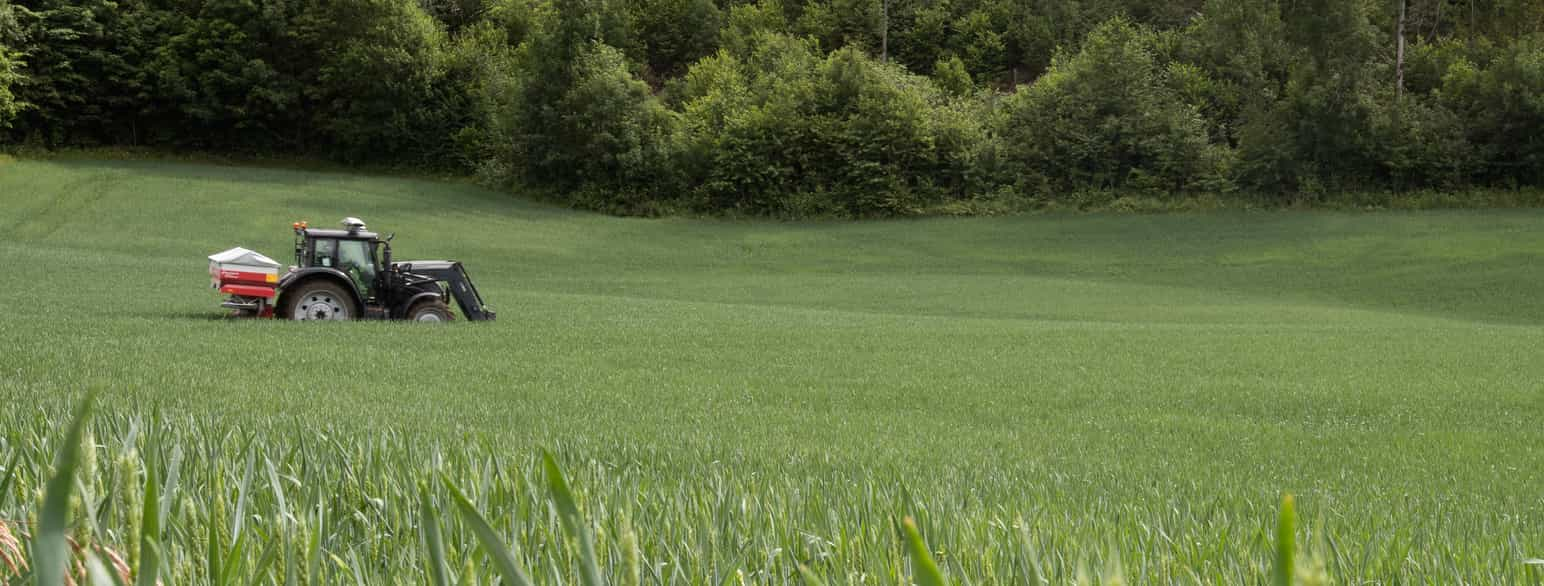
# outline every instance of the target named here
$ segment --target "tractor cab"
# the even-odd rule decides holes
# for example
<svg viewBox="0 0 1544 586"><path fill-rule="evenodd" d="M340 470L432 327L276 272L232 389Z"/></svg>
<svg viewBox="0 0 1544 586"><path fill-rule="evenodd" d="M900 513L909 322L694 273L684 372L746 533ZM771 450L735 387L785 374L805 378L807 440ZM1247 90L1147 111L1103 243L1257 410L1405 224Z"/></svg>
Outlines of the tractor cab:
<svg viewBox="0 0 1544 586"><path fill-rule="evenodd" d="M366 302L378 300L383 290L379 281L383 274L383 266L389 266L389 239L381 240L378 234L365 230L365 223L351 216L343 222L345 230L313 229L303 224L296 224L296 266L300 269L331 269L343 273Z"/></svg>

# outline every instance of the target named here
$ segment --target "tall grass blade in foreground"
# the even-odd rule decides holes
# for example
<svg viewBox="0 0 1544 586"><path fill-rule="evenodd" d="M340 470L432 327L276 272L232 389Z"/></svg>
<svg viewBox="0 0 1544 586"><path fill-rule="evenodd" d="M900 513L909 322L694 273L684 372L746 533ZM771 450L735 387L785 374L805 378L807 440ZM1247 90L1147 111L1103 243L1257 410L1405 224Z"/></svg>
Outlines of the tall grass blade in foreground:
<svg viewBox="0 0 1544 586"><path fill-rule="evenodd" d="M158 542L154 537L147 537L142 544L136 578L135 586L157 586L160 561L160 552Z"/></svg>
<svg viewBox="0 0 1544 586"><path fill-rule="evenodd" d="M145 479L141 517L140 548L136 571L136 586L154 586L157 577L158 565L153 546L160 538L160 498L156 460L159 450L158 433L159 424L156 417L152 419L152 430L147 442L145 460Z"/></svg>
<svg viewBox="0 0 1544 586"><path fill-rule="evenodd" d="M9 501L10 493L9 488L15 477L15 473L17 465L21 456L21 451L19 450L13 454L5 468L5 473L0 479L0 507L5 507Z"/></svg>
<svg viewBox="0 0 1544 586"><path fill-rule="evenodd" d="M309 508L315 515L315 527L311 529L310 534L309 552L307 556L307 584L322 584L322 562L323 546L322 540L325 533L326 517L324 513L320 491L312 491L313 501Z"/></svg>
<svg viewBox="0 0 1544 586"><path fill-rule="evenodd" d="M509 548L459 489L445 479L444 483L448 490L462 520L470 526L482 547L493 560L497 569L505 582L517 586L532 586L532 581L514 558Z"/></svg>
<svg viewBox="0 0 1544 586"><path fill-rule="evenodd" d="M223 551L216 523L208 522L206 553L206 578L212 586L220 586L223 582L222 555Z"/></svg>
<svg viewBox="0 0 1544 586"><path fill-rule="evenodd" d="M87 552L85 564L87 583L93 586L124 586L116 573L109 570L98 555L93 552Z"/></svg>
<svg viewBox="0 0 1544 586"><path fill-rule="evenodd" d="M926 544L922 538L914 520L910 517L906 517L903 521L904 534L907 550L912 562L912 579L917 586L947 586L948 582L944 577L930 554Z"/></svg>
<svg viewBox="0 0 1544 586"><path fill-rule="evenodd" d="M427 485L420 482L420 520L428 556L427 560L428 570L434 586L449 586L448 566L446 562L446 555L439 527L439 520L433 509L430 499Z"/></svg>
<svg viewBox="0 0 1544 586"><path fill-rule="evenodd" d="M83 430L94 400L94 393L87 395L75 416L57 453L53 476L47 481L43 506L38 523L38 530L33 542L32 556L36 582L37 586L53 586L65 584L67 576L70 553L67 537L69 521L71 494L74 484L74 477L79 461Z"/></svg>
<svg viewBox="0 0 1544 586"><path fill-rule="evenodd" d="M1028 525L1020 515L1015 520L1015 525L1018 529L1021 562L1025 583L1032 584L1044 584L1048 582L1042 577L1046 574L1042 567L1038 550L1035 546Z"/></svg>
<svg viewBox="0 0 1544 586"><path fill-rule="evenodd" d="M552 494L554 507L570 537L576 540L581 550L581 576L586 586L603 586L605 582L600 575L597 558L589 525L580 514L575 500L552 454L544 451L543 455L549 490Z"/></svg>
<svg viewBox="0 0 1544 586"><path fill-rule="evenodd" d="M630 522L624 522L621 537L621 548L625 558L624 562L626 586L640 586L642 581L641 554L639 550L637 535L632 529Z"/></svg>
<svg viewBox="0 0 1544 586"><path fill-rule="evenodd" d="M1295 548L1295 527L1296 521L1294 499L1292 495L1287 494L1283 498L1276 531L1276 540L1275 563L1272 583L1276 586L1291 586L1294 581L1296 546Z"/></svg>
<svg viewBox="0 0 1544 586"><path fill-rule="evenodd" d="M806 586L827 586L826 582L819 577L812 571L808 567L801 564L798 566L798 570Z"/></svg>

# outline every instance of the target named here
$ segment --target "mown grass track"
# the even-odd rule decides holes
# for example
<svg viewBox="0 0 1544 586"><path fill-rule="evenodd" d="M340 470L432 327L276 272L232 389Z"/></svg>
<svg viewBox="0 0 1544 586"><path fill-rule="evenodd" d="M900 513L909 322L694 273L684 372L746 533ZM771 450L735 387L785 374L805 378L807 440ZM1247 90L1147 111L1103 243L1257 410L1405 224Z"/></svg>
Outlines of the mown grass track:
<svg viewBox="0 0 1544 586"><path fill-rule="evenodd" d="M1270 532L1281 493L1296 493L1306 544L1342 583L1533 583L1544 576L1523 561L1544 554L1544 262L1544 213L1532 210L1354 214L1291 212L1145 216L1091 215L797 224L675 219L619 219L562 210L467 186L389 178L173 163L74 160L0 162L0 398L1 460L21 459L0 516L23 519L36 507L41 476L71 408L88 389L99 389L93 496L113 505L88 532L131 550L139 467L151 451L160 470L181 466L163 546L172 583L204 582L209 526L231 548L233 504L251 465L247 542L279 544L268 578L283 583L288 562L306 572L314 530L324 580L424 582L416 484L437 469L469 493L543 582L577 579L540 485L538 447L556 451L597 530L606 573L625 575L624 533L635 535L650 583L786 583L800 562L839 582L893 583L906 573L896 519L914 515L947 574L972 583L1017 582L1033 558L1060 584L1084 568L1136 582L1255 583L1269 576ZM398 257L462 259L501 321L436 328L375 322L330 326L221 320L202 257L236 244L288 259L291 220L330 223L349 214L397 236ZM484 561L436 488L455 564ZM157 448L148 445L152 409L166 417ZM249 544L244 569L256 570L263 547Z"/></svg>

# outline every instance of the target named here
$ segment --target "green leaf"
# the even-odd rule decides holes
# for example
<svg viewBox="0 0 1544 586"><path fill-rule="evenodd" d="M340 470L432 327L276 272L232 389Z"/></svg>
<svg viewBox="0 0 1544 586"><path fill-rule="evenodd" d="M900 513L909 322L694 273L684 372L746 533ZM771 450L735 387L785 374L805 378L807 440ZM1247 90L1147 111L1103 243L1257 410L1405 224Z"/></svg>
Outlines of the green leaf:
<svg viewBox="0 0 1544 586"><path fill-rule="evenodd" d="M1020 543L1021 569L1024 575L1024 582L1030 584L1044 584L1048 582L1043 578L1044 572L1040 561L1040 557L1029 530L1028 523L1021 517L1017 517L1015 523L1019 529L1018 535Z"/></svg>
<svg viewBox="0 0 1544 586"><path fill-rule="evenodd" d="M800 564L798 567L798 571L806 586L826 586L826 582L810 570L807 566Z"/></svg>
<svg viewBox="0 0 1544 586"><path fill-rule="evenodd" d="M136 570L136 586L156 586L158 581L159 565L159 553L158 540L150 536L142 542L139 562L139 566Z"/></svg>
<svg viewBox="0 0 1544 586"><path fill-rule="evenodd" d="M1291 586L1294 580L1295 562L1295 527L1296 521L1294 499L1292 495L1288 494L1283 497L1276 530L1276 542L1275 561L1272 583L1276 586Z"/></svg>
<svg viewBox="0 0 1544 586"><path fill-rule="evenodd" d="M287 585L300 583L300 578L298 566L298 557L297 548L293 540L293 536L291 531L286 531L283 548L284 570L285 579L282 583Z"/></svg>
<svg viewBox="0 0 1544 586"><path fill-rule="evenodd" d="M307 584L322 584L322 573L323 536L325 532L325 518L320 491L314 491L312 510L315 514L315 526L311 532L307 565Z"/></svg>
<svg viewBox="0 0 1544 586"><path fill-rule="evenodd" d="M164 531L173 524L176 511L171 508L179 486L181 463L184 454L181 445L174 445L171 459L165 470L165 481L160 491L160 497L158 521L162 532L155 535L158 541L165 537Z"/></svg>
<svg viewBox="0 0 1544 586"><path fill-rule="evenodd" d="M517 586L531 586L532 582L525 572L514 558L509 548L465 496L447 479L442 480L449 491L462 520L470 526L484 549L493 559L496 568L505 582Z"/></svg>
<svg viewBox="0 0 1544 586"><path fill-rule="evenodd" d="M420 520L423 530L425 545L428 550L428 572L432 579L434 586L449 586L448 567L437 515L434 511L430 499L427 485L420 482Z"/></svg>
<svg viewBox="0 0 1544 586"><path fill-rule="evenodd" d="M245 506L254 473L255 463L255 452L248 451L247 463L243 479L238 491L237 500L232 516L232 524L231 535L239 540L242 533Z"/></svg>
<svg viewBox="0 0 1544 586"><path fill-rule="evenodd" d="M158 540L160 533L159 512L160 508L159 485L157 481L155 456L158 448L155 436L151 437L146 449L144 499L142 504L139 566L136 571L136 585L141 586L151 586L155 585L157 568L155 561L151 559L150 547Z"/></svg>
<svg viewBox="0 0 1544 586"><path fill-rule="evenodd" d="M582 517L568 485L551 453L544 450L543 455L549 490L552 494L554 506L566 531L578 544L581 550L581 581L587 586L604 586L605 582L601 577L589 525Z"/></svg>
<svg viewBox="0 0 1544 586"><path fill-rule="evenodd" d="M223 574L221 564L222 560L221 556L222 550L217 524L211 521L208 525L207 562L207 578L212 586L221 586L223 582Z"/></svg>
<svg viewBox="0 0 1544 586"><path fill-rule="evenodd" d="M47 480L43 507L40 513L37 533L34 537L32 554L36 583L40 586L52 586L65 584L70 554L67 538L69 527L70 503L76 469L79 463L81 442L84 428L94 400L94 393L90 393L84 399L75 416L56 455L53 477Z"/></svg>
<svg viewBox="0 0 1544 586"><path fill-rule="evenodd" d="M4 477L0 477L0 508L4 508L10 499L10 494L9 489L15 476L15 470L21 454L20 449L13 454L5 469Z"/></svg>
<svg viewBox="0 0 1544 586"><path fill-rule="evenodd" d="M543 451L544 466L549 490L552 495L554 505L566 530L576 532L579 528L579 513L576 502L559 468L550 452Z"/></svg>
<svg viewBox="0 0 1544 586"><path fill-rule="evenodd" d="M108 568L95 551L88 550L85 557L85 567L87 574L87 583L93 586L124 586L119 575Z"/></svg>
<svg viewBox="0 0 1544 586"><path fill-rule="evenodd" d="M245 535L237 537L229 551L222 566L222 572L219 583L220 585L234 583L233 578L239 575L239 569L242 565L245 559Z"/></svg>
<svg viewBox="0 0 1544 586"><path fill-rule="evenodd" d="M270 582L264 578L266 578L270 568L277 558L277 540L269 540L264 548L258 556L258 560L254 566L254 571L249 575L247 583L251 585Z"/></svg>
<svg viewBox="0 0 1544 586"><path fill-rule="evenodd" d="M476 572L476 565L472 562L471 558L466 558L465 563L463 563L461 572L457 581L457 586L478 586L482 585Z"/></svg>
<svg viewBox="0 0 1544 586"><path fill-rule="evenodd" d="M944 586L948 584L932 557L917 528L915 521L910 517L906 517L903 521L904 532L907 550L912 562L912 580L918 586Z"/></svg>
<svg viewBox="0 0 1544 586"><path fill-rule="evenodd" d="M281 526L288 527L289 523L286 521L287 511L287 506L285 497L280 478L272 461L265 458L267 471L274 496L276 505L276 516Z"/></svg>
<svg viewBox="0 0 1544 586"><path fill-rule="evenodd" d="M367 582L366 576L368 569L359 559L356 551L351 549L349 553L349 559L347 568L355 579L356 586L366 586Z"/></svg>

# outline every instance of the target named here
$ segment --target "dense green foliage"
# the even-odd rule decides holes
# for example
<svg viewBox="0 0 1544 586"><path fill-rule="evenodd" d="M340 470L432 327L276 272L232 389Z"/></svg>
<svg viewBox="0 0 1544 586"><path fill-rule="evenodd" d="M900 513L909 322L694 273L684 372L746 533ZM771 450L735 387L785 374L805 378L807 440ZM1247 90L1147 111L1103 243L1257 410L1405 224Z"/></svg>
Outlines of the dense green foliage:
<svg viewBox="0 0 1544 586"><path fill-rule="evenodd" d="M974 152L986 137L981 123L958 110L971 107L942 94L925 80L895 67L882 65L850 47L823 57L810 42L779 33L760 33L742 54L726 50L694 66L679 95L690 126L686 137L702 207L784 215L819 213L860 215L913 213L939 201L964 197Z"/></svg>
<svg viewBox="0 0 1544 586"><path fill-rule="evenodd" d="M14 48L19 38L19 30L16 24L13 12L7 0L0 0L0 130L6 129L21 109L21 105L14 95L13 87L21 77L18 71L21 65L19 54Z"/></svg>
<svg viewBox="0 0 1544 586"><path fill-rule="evenodd" d="M1374 0L1044 0L418 0L7 0L0 3L0 123L5 141L43 146L121 145L262 155L318 156L350 163L480 172L491 183L542 188L577 205L628 213L688 210L777 215L898 215L1077 199L1080 193L1261 194L1284 201L1330 200L1343 191L1542 187L1544 178L1544 3L1522 0L1405 0L1405 60L1397 63L1398 2Z"/></svg>
<svg viewBox="0 0 1544 586"><path fill-rule="evenodd" d="M70 411L86 389L100 389L78 491L75 530L140 561L146 485L165 495L156 532L166 584L203 584L216 558L226 574L272 583L429 583L423 519L439 519L451 578L470 570L485 584L493 572L437 474L464 492L539 584L578 583L576 557L550 507L538 448L555 451L594 531L603 574L622 585L635 567L653 583L789 584L802 563L836 584L899 584L908 571L897 522L911 515L953 583L1074 583L1081 566L1098 579L1122 568L1128 584L1261 584L1273 564L1268 540L1282 493L1296 494L1304 558L1320 555L1335 584L1532 584L1542 570L1524 563L1544 556L1544 403L1539 400L1544 332L1544 214L1534 210L1417 212L1027 216L854 223L778 223L614 218L537 205L471 186L331 174L168 163L22 160L0 164L0 251L9 275L0 285L0 488L0 519L32 519ZM292 220L326 222L351 213L396 236L397 257L462 259L500 321L423 327L397 323L306 324L218 320L220 296L207 288L204 255L238 244L286 261Z"/></svg>
<svg viewBox="0 0 1544 586"><path fill-rule="evenodd" d="M1057 60L1036 83L1012 96L1004 105L1007 117L1001 139L1005 165L1024 192L1039 193L1073 190L1082 187L1105 188L1129 187L1166 192L1217 188L1226 183L1226 149L1211 143L1206 123L1195 106L1185 103L1180 92L1167 83L1167 71L1156 57L1158 38L1117 18L1090 33L1079 53Z"/></svg>

